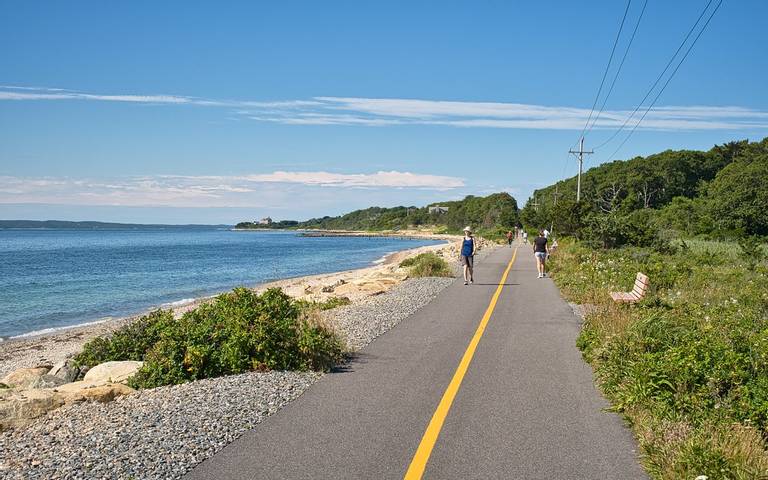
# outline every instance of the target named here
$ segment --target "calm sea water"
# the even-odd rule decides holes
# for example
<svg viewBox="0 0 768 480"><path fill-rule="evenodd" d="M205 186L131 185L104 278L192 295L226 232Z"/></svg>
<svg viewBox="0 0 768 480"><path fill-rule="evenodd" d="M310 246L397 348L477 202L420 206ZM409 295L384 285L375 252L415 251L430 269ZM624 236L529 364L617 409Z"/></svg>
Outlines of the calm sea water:
<svg viewBox="0 0 768 480"><path fill-rule="evenodd" d="M252 285L276 279L346 270L368 266L389 252L439 242L390 238L327 237L323 238L299 237L295 232L239 232L213 228L207 230L178 228L128 230L0 230L0 337L8 337L137 313L154 306L187 301L193 298L218 293L240 285Z"/></svg>

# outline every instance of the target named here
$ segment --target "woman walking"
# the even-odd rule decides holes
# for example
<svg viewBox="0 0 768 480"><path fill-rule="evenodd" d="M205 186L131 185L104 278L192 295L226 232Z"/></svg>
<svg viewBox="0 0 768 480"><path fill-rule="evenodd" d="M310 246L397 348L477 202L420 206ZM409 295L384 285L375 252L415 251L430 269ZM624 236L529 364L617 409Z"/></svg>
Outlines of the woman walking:
<svg viewBox="0 0 768 480"><path fill-rule="evenodd" d="M539 230L539 235L534 239L533 244L533 248L537 263L538 278L542 278L546 276L545 269L545 264L548 254L547 239L545 235L543 230Z"/></svg>
<svg viewBox="0 0 768 480"><path fill-rule="evenodd" d="M468 225L464 230L464 237L462 242L461 255L461 263L463 267L464 285L468 285L468 283L473 283L473 260L476 249L476 245L473 237L471 228Z"/></svg>

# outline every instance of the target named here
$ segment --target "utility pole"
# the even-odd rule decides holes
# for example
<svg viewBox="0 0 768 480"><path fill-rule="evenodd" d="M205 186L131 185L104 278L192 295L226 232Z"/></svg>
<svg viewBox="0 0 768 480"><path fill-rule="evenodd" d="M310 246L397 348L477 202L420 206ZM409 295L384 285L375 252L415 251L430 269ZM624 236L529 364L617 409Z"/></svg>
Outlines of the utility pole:
<svg viewBox="0 0 768 480"><path fill-rule="evenodd" d="M582 135L580 142L579 151L569 150L569 153L574 154L578 154L579 168L577 184L577 202L581 201L580 200L581 180L582 171L583 167L583 154L593 154L593 151L584 151L584 138Z"/></svg>

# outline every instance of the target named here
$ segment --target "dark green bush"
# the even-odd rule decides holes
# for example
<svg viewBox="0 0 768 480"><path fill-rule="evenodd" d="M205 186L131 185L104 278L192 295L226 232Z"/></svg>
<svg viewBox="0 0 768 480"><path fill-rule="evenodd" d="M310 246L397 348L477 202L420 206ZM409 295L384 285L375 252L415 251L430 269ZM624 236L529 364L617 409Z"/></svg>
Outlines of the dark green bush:
<svg viewBox="0 0 768 480"><path fill-rule="evenodd" d="M444 259L431 252L426 252L407 259L400 263L400 267L408 267L412 277L449 277L453 275L449 265Z"/></svg>
<svg viewBox="0 0 768 480"><path fill-rule="evenodd" d="M79 363L90 366L109 360L144 360L144 365L130 381L132 387L147 388L255 370L326 370L343 357L343 345L334 332L304 314L300 304L278 289L270 289L260 295L242 287L218 296L213 302L202 305L175 320L169 311L157 311L119 330L109 338L97 338L87 344L77 359Z"/></svg>
<svg viewBox="0 0 768 480"><path fill-rule="evenodd" d="M738 244L745 261L749 270L754 271L757 265L761 263L766 258L766 254L761 241L759 237L752 236L750 237L743 237L738 239Z"/></svg>
<svg viewBox="0 0 768 480"><path fill-rule="evenodd" d="M138 319L114 332L110 337L98 337L88 342L80 353L75 356L76 363L82 366L92 367L100 363L109 361L128 360L141 361L148 350L154 346L160 339L161 333L169 328L174 322L173 313L169 310L156 310Z"/></svg>

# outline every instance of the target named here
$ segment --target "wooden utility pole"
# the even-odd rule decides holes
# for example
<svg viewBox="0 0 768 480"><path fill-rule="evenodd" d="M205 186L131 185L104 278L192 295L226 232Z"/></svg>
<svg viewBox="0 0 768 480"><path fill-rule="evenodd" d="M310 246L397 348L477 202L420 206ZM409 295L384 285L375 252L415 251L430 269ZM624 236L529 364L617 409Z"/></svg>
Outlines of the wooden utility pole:
<svg viewBox="0 0 768 480"><path fill-rule="evenodd" d="M583 135L580 140L579 151L569 150L569 153L574 154L578 154L579 168L577 184L577 202L581 201L580 200L581 182L581 178L583 167L583 154L593 154L593 151L584 151L584 138Z"/></svg>

